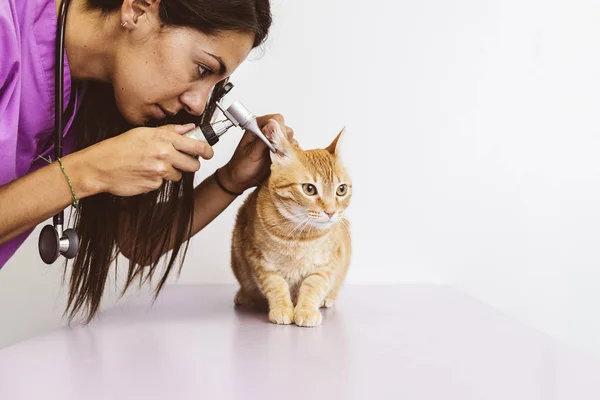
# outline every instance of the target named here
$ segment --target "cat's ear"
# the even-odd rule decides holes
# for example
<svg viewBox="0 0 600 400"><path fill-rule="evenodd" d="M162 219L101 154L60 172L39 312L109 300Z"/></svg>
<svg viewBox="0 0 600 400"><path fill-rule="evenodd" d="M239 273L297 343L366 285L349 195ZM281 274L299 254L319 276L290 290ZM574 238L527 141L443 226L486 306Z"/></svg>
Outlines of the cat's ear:
<svg viewBox="0 0 600 400"><path fill-rule="evenodd" d="M277 151L276 153L270 152L271 158L273 162L281 162L290 159L294 153L293 146L281 129L279 123L275 120L271 118L262 130L265 135L273 144Z"/></svg>
<svg viewBox="0 0 600 400"><path fill-rule="evenodd" d="M338 134L333 141L326 149L328 151L332 154L338 157L341 157L343 152L342 150L346 127L344 126L340 132Z"/></svg>

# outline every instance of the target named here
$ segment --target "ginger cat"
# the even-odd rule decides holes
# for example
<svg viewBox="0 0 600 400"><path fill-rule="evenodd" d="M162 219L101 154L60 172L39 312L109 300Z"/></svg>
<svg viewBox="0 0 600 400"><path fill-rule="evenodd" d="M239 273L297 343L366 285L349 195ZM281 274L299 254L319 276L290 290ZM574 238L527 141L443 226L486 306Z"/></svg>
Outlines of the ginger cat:
<svg viewBox="0 0 600 400"><path fill-rule="evenodd" d="M279 153L271 153L271 174L267 182L252 193L239 210L233 234L231 253L233 271L241 287L234 298L235 305L252 307L269 306L269 321L279 324L291 324L309 327L320 325L322 317L319 307L331 307L341 288L349 266L351 254L351 242L349 224L343 215L349 204L352 194L352 184L349 176L341 161L339 145L343 130L327 148L305 151L289 143L276 121L271 120L263 130L272 140Z"/></svg>

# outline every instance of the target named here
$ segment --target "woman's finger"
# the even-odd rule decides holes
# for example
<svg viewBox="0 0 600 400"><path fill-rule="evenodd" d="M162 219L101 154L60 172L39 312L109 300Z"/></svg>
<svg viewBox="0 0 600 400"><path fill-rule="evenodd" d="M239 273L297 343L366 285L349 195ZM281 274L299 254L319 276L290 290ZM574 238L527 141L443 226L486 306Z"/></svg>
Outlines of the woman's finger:
<svg viewBox="0 0 600 400"><path fill-rule="evenodd" d="M284 126L282 129L289 143L296 146L298 145L297 141L294 138L294 129L288 126ZM271 141L273 141L272 133L272 129L263 129L263 132L267 138ZM266 123L265 126L267 125Z"/></svg>
<svg viewBox="0 0 600 400"><path fill-rule="evenodd" d="M175 168L180 171L189 172L197 172L200 168L200 161L184 153L179 151L173 150L172 155L171 153L170 159L171 165Z"/></svg>
<svg viewBox="0 0 600 400"><path fill-rule="evenodd" d="M168 131L164 131L169 133L166 136L167 140L171 143L176 150L183 152L188 154L197 155L201 157L206 160L211 159L214 155L214 151L208 143L176 134Z"/></svg>
<svg viewBox="0 0 600 400"><path fill-rule="evenodd" d="M299 147L299 145L297 141L294 137L294 130L290 127L286 126L286 135L288 140L291 145Z"/></svg>
<svg viewBox="0 0 600 400"><path fill-rule="evenodd" d="M182 134L186 133L195 127L196 126L192 123L188 123L190 124L181 125L171 124L165 125L160 127L160 129L168 130L181 135Z"/></svg>
<svg viewBox="0 0 600 400"><path fill-rule="evenodd" d="M271 114L262 116L256 118L257 123L261 129L267 124L270 119L274 119L281 126L279 127L284 127L285 125L285 121L283 115L279 114Z"/></svg>
<svg viewBox="0 0 600 400"><path fill-rule="evenodd" d="M292 139L294 135L294 131L293 128L289 127L290 126L285 126L285 128L286 134L288 139Z"/></svg>
<svg viewBox="0 0 600 400"><path fill-rule="evenodd" d="M165 180L173 182L176 182L182 179L182 172L172 167L168 169L168 170L164 177Z"/></svg>

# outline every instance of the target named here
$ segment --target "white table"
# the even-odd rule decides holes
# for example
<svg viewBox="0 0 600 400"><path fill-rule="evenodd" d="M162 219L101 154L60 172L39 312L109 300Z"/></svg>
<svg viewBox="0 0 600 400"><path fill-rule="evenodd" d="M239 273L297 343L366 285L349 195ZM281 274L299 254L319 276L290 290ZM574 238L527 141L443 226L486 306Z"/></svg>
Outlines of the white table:
<svg viewBox="0 0 600 400"><path fill-rule="evenodd" d="M100 318L87 327L64 328L0 350L0 400L38 399L84 400L103 399L240 399L283 400L344 399L571 400L600 399L600 361L554 340L471 298L445 286L406 285L394 287L346 287L336 307L325 312L323 325L317 329L268 324L266 315L234 310L232 300L236 288L229 286L168 286L151 309L148 297L124 303L102 314Z"/></svg>

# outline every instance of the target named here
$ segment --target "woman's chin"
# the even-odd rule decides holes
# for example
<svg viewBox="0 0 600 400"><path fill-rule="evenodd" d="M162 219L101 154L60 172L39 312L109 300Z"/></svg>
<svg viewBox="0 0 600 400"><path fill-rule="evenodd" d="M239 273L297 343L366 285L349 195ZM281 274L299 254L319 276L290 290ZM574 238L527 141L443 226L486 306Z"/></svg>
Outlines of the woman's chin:
<svg viewBox="0 0 600 400"><path fill-rule="evenodd" d="M158 126L162 125L160 121L156 120L152 114L150 113L135 112L135 111L127 109L123 110L120 109L119 111L127 123L133 126Z"/></svg>

